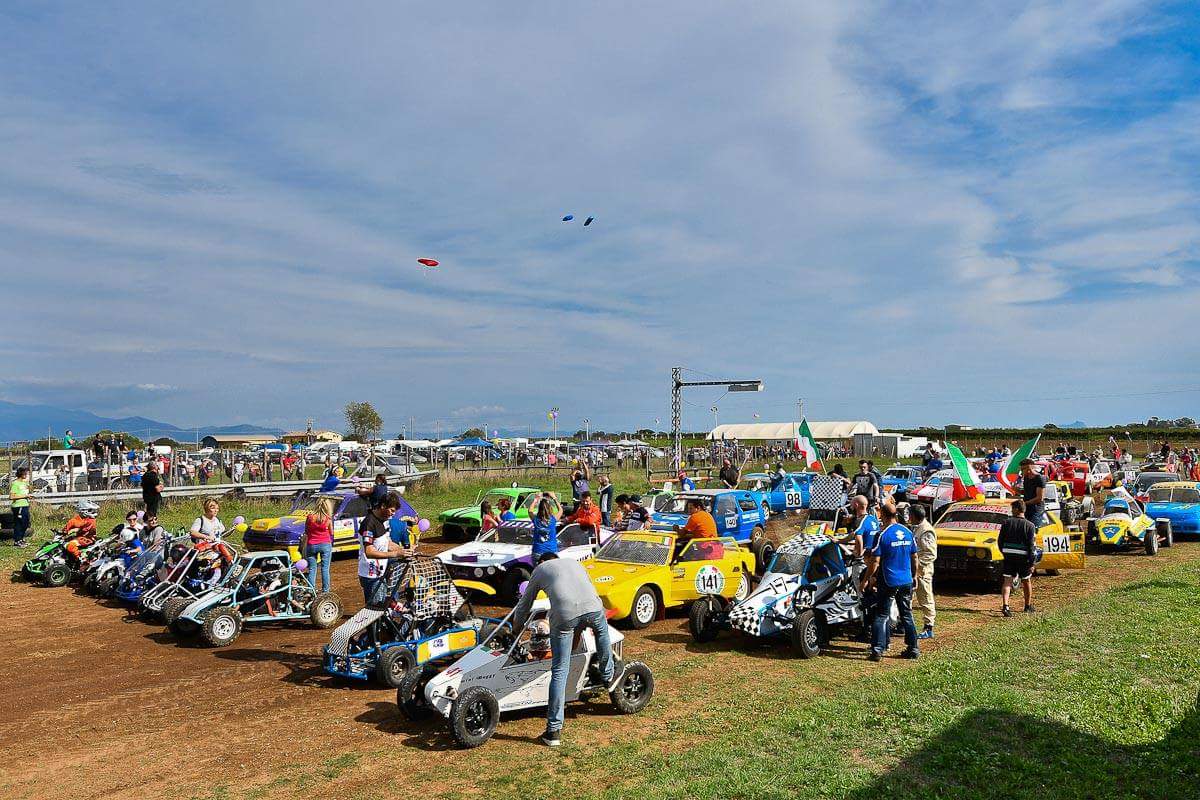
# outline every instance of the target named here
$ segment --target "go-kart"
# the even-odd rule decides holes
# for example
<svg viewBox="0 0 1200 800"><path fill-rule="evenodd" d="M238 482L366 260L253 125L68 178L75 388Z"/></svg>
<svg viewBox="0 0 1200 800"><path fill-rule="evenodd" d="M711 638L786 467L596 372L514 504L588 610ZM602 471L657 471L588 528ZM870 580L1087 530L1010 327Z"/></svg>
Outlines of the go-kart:
<svg viewBox="0 0 1200 800"><path fill-rule="evenodd" d="M168 557L181 558L190 551L191 537L186 531L180 531L176 536L168 540L162 539L155 544L144 548L125 570L112 590L107 596L112 597L134 606L139 606L141 597L171 573L176 565L167 561Z"/></svg>
<svg viewBox="0 0 1200 800"><path fill-rule="evenodd" d="M330 643L323 648L324 669L329 674L359 680L374 679L385 686L399 688L411 672L432 661L456 656L477 645L486 624L495 624L495 620L476 619L462 589L494 594L491 586L473 581L453 581L442 562L435 558L418 555L411 559L391 560L384 575L387 596L383 604L366 606L332 632Z"/></svg>
<svg viewBox="0 0 1200 800"><path fill-rule="evenodd" d="M1140 548L1148 555L1156 555L1160 546L1169 547L1174 545L1174 533L1169 519L1154 519L1145 514L1137 500L1113 495L1106 500L1101 517L1088 521L1088 542L1099 546L1122 550L1133 547Z"/></svg>
<svg viewBox="0 0 1200 800"><path fill-rule="evenodd" d="M233 565L226 578L217 585L190 598L177 596L169 600L163 611L171 631L180 636L190 636L200 632L207 643L215 647L227 646L237 639L245 625L305 619L320 629L331 628L342 616L342 603L333 592L317 592L301 569L307 565L302 562L292 565L287 550L245 553Z"/></svg>
<svg viewBox="0 0 1200 800"><path fill-rule="evenodd" d="M547 706L548 702L551 662L547 620L548 604L545 600L535 603L533 612L521 631L513 631L513 611L492 630L480 644L439 671L428 669L416 672L397 692L397 702L404 715L412 720L436 712L445 718L457 744L468 749L482 745L494 734L502 712ZM649 667L640 662L621 663L623 633L610 628L612 655L619 675L610 694L598 672L595 638L589 629L578 635L571 656L565 695L567 701L586 700L607 694L619 713L638 713L652 700L655 679Z"/></svg>
<svg viewBox="0 0 1200 800"><path fill-rule="evenodd" d="M753 637L776 637L789 639L795 652L806 659L817 656L829 639L832 628L861 620L865 617L859 585L862 563L848 569L840 546L823 533L800 533L780 547L755 590L744 600L732 603L719 595L708 595L693 603L689 613L689 631L696 642L711 642L724 630L736 630Z"/></svg>
<svg viewBox="0 0 1200 800"><path fill-rule="evenodd" d="M105 547L98 548L88 553L88 558L81 563L78 573L82 576L79 591L84 594L108 596L117 585L125 570L133 561L141 551L140 542L131 547L120 539L119 531L122 526L118 526Z"/></svg>
<svg viewBox="0 0 1200 800"><path fill-rule="evenodd" d="M21 573L24 578L31 581L37 581L48 587L62 587L71 582L79 573L79 569L110 545L114 537L110 536L90 543L80 548L78 558L67 549L67 545L78 537L58 533L46 543L24 564Z"/></svg>
<svg viewBox="0 0 1200 800"><path fill-rule="evenodd" d="M218 588L229 581L237 556L236 551L223 540L201 542L191 546L182 541L173 541L169 547L166 560L159 572L159 580L143 590L138 601L139 611L150 620L161 616L170 624L164 613L169 600L193 600L212 589Z"/></svg>

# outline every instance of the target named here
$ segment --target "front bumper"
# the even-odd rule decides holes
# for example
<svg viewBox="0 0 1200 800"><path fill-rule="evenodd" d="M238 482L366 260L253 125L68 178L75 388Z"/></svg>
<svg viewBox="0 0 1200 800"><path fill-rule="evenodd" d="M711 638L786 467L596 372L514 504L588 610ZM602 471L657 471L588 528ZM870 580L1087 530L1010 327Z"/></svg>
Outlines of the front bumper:
<svg viewBox="0 0 1200 800"><path fill-rule="evenodd" d="M997 558L995 552L985 547L973 547L949 545L939 545L937 557L934 567L934 576L971 580L992 580L1001 577L1003 569L1003 559Z"/></svg>

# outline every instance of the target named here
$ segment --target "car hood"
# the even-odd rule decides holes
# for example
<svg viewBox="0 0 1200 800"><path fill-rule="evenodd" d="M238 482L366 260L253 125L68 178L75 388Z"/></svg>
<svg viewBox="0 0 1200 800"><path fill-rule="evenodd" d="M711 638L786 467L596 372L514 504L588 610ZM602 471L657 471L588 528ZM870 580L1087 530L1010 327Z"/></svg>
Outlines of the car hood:
<svg viewBox="0 0 1200 800"><path fill-rule="evenodd" d="M998 531L974 529L963 529L938 527L934 529L938 546L989 547L995 543L998 535Z"/></svg>
<svg viewBox="0 0 1200 800"><path fill-rule="evenodd" d="M756 589L743 601L735 605L740 608L759 608L774 604L781 598L791 596L800 585L802 581L800 576L795 574L770 572L763 575Z"/></svg>
<svg viewBox="0 0 1200 800"><path fill-rule="evenodd" d="M593 584L599 592L603 593L632 582L642 583L653 574L668 574L670 568L662 565L645 565L587 559L583 563Z"/></svg>
<svg viewBox="0 0 1200 800"><path fill-rule="evenodd" d="M1200 503L1174 502L1154 502L1146 504L1146 513L1153 518L1156 514L1173 515L1186 514L1191 513L1200 512Z"/></svg>
<svg viewBox="0 0 1200 800"><path fill-rule="evenodd" d="M1112 543L1124 538L1128 533L1132 525L1132 520L1124 515L1110 515L1101 517L1096 520L1096 530L1101 543Z"/></svg>
<svg viewBox="0 0 1200 800"><path fill-rule="evenodd" d="M687 521L688 515L684 514L661 512L656 512L651 515L653 522L666 525L684 525Z"/></svg>
<svg viewBox="0 0 1200 800"><path fill-rule="evenodd" d="M503 565L522 558L529 558L532 548L528 545L469 542L438 554L437 558L444 563L457 565L486 567Z"/></svg>
<svg viewBox="0 0 1200 800"><path fill-rule="evenodd" d="M465 517L477 521L480 519L480 506L467 506L450 509L443 512L439 515L439 520L444 520L457 517Z"/></svg>

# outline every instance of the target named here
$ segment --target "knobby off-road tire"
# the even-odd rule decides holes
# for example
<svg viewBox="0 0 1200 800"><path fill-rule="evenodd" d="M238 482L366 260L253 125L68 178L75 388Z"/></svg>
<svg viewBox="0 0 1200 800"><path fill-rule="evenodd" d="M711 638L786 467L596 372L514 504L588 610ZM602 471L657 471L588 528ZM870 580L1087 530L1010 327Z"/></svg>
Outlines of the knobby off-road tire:
<svg viewBox="0 0 1200 800"><path fill-rule="evenodd" d="M432 670L414 669L407 674L401 684L397 689L397 705L402 715L410 721L420 721L425 720L433 716L435 710L426 702L425 689L428 682L438 672Z"/></svg>
<svg viewBox="0 0 1200 800"><path fill-rule="evenodd" d="M653 697L655 683L653 674L649 667L642 662L634 661L626 664L620 679L610 694L614 707L623 714L637 713L644 709Z"/></svg>
<svg viewBox="0 0 1200 800"><path fill-rule="evenodd" d="M398 690L411 672L416 671L416 658L406 646L395 646L383 650L376 664L376 678L380 684Z"/></svg>
<svg viewBox="0 0 1200 800"><path fill-rule="evenodd" d="M472 748L482 745L494 734L500 715L498 701L494 694L484 686L471 686L464 690L452 705L449 720L452 736L461 747Z"/></svg>
<svg viewBox="0 0 1200 800"><path fill-rule="evenodd" d="M202 628L203 637L207 643L214 647L223 647L233 643L240 634L243 622L241 614L237 609L230 606L220 606L209 611L205 616Z"/></svg>
<svg viewBox="0 0 1200 800"><path fill-rule="evenodd" d="M342 618L342 603L338 595L331 592L317 593L309 608L310 618L314 626L320 629L327 629L332 627Z"/></svg>

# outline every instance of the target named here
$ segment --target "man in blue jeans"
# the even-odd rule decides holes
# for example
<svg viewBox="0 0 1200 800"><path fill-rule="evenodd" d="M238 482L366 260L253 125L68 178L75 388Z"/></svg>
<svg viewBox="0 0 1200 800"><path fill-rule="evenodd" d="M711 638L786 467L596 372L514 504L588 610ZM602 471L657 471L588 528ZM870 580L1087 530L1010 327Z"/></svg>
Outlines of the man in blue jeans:
<svg viewBox="0 0 1200 800"><path fill-rule="evenodd" d="M608 625L602 604L583 566L573 559L559 559L555 553L547 553L533 572L522 595L513 612L513 631L520 632L528 618L534 601L539 592L545 592L550 602L550 628L552 660L546 730L539 739L549 747L559 746L564 717L565 691L569 672L571 652L576 634L589 627L595 636L597 655L596 664L605 686L611 690L623 670L613 659Z"/></svg>
<svg viewBox="0 0 1200 800"><path fill-rule="evenodd" d="M880 514L884 529L877 538L874 547L866 551L867 571L867 584L875 588L876 596L873 615L870 660L879 661L888 647L891 631L890 612L894 600L904 629L906 648L901 657L913 659L919 658L918 638L911 608L912 595L917 564L917 549L914 537L910 530L896 521L897 513L894 504L889 501L881 505Z"/></svg>

